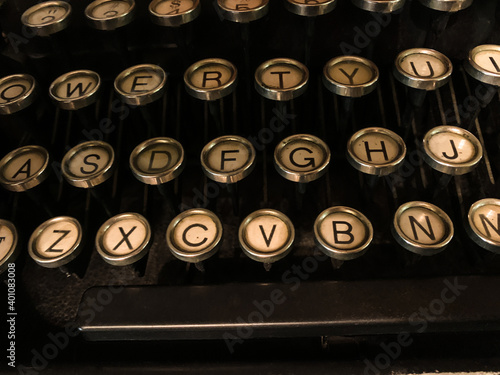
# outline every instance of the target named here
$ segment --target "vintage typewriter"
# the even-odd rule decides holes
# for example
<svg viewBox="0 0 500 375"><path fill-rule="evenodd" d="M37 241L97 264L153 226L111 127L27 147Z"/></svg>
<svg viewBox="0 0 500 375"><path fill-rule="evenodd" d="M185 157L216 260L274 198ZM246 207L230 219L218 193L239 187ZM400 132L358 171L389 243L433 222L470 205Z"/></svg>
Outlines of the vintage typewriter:
<svg viewBox="0 0 500 375"><path fill-rule="evenodd" d="M140 0L54 1L8 0L0 2L1 51L0 60L0 251L2 272L2 349L1 372L81 374L94 373L239 373L266 374L331 373L346 374L494 372L500 368L500 261L500 188L500 105L497 88L500 84L500 10L496 0Z"/></svg>

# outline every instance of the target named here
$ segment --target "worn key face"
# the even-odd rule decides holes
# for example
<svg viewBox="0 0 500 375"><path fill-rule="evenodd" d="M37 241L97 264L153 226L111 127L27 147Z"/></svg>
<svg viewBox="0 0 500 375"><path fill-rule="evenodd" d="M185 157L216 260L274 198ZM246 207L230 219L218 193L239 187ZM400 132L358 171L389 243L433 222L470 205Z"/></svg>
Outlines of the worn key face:
<svg viewBox="0 0 500 375"><path fill-rule="evenodd" d="M232 93L236 87L237 73L236 67L230 62L224 59L212 58L199 61L189 67L184 74L184 79L186 90L193 97L203 100L211 101L220 99Z"/></svg>
<svg viewBox="0 0 500 375"><path fill-rule="evenodd" d="M400 136L393 132L384 128L373 127L360 130L351 137L348 143L347 152L347 159L352 166L363 173L380 176L387 175L397 170L404 161L406 154L406 145Z"/></svg>
<svg viewBox="0 0 500 375"><path fill-rule="evenodd" d="M0 274L4 272L8 268L8 264L14 262L18 255L18 236L17 231L13 223L6 220L0 219Z"/></svg>
<svg viewBox="0 0 500 375"><path fill-rule="evenodd" d="M217 0L217 5L218 5L221 17L233 22L246 23L257 20L265 16L269 10L269 0Z"/></svg>
<svg viewBox="0 0 500 375"><path fill-rule="evenodd" d="M98 252L107 263L118 266L124 266L132 264L144 257L148 253L151 239L151 230L149 222L141 215L136 213L124 213L113 217L104 223L99 230L96 237L96 247Z"/></svg>
<svg viewBox="0 0 500 375"><path fill-rule="evenodd" d="M309 73L307 67L301 63L295 60L282 58L277 58L265 62L258 67L255 73L255 88L261 95L269 99L280 101L287 101L298 97L304 93L307 87L309 77Z"/></svg>
<svg viewBox="0 0 500 375"><path fill-rule="evenodd" d="M184 168L185 162L184 151L182 145L174 139L161 137L151 139L143 142L134 149L130 157L130 167L135 177L142 182L151 185L159 185L177 178L181 173Z"/></svg>
<svg viewBox="0 0 500 375"><path fill-rule="evenodd" d="M0 162L0 184L6 189L11 191L20 192L28 190L42 183L48 176L50 169L48 168L49 164L49 155L46 149L40 146L24 146L13 151L6 155Z"/></svg>
<svg viewBox="0 0 500 375"><path fill-rule="evenodd" d="M255 164L255 157L256 153L252 144L245 138L238 136L224 136L213 140L204 147L201 154L201 163L205 174L212 180L223 183L234 183L243 179L251 173Z"/></svg>
<svg viewBox="0 0 500 375"><path fill-rule="evenodd" d="M379 71L376 65L367 59L355 56L343 56L334 58L325 65L323 75L323 83L328 90L338 95L350 97L361 97L373 91L376 87L379 76Z"/></svg>
<svg viewBox="0 0 500 375"><path fill-rule="evenodd" d="M267 209L263 209L254 212L244 219L239 228L239 239L240 245L245 254L254 260L265 263L272 263L286 256L291 250L295 237L295 230L293 224L287 216L277 210Z"/></svg>
<svg viewBox="0 0 500 375"><path fill-rule="evenodd" d="M77 110L93 104L97 99L101 83L100 76L95 72L88 70L79 70L64 74L57 78L51 85L49 89L49 93L53 101L61 108L67 110Z"/></svg>
<svg viewBox="0 0 500 375"><path fill-rule="evenodd" d="M62 163L62 174L68 182L75 187L88 188L94 187L106 181L113 173L115 162L114 155L114 151L111 145L101 141L88 141L80 144L68 151L64 157Z"/></svg>
<svg viewBox="0 0 500 375"><path fill-rule="evenodd" d="M33 233L29 241L28 247L29 253L35 262L41 266L48 268L56 268L65 265L77 257L81 251L82 232L82 228L80 224L76 219L69 217L57 217L49 220L40 225Z"/></svg>
<svg viewBox="0 0 500 375"><path fill-rule="evenodd" d="M85 10L85 15L89 23L95 28L101 30L112 30L127 25L134 19L136 10L135 4L135 0L96 0L88 5Z"/></svg>
<svg viewBox="0 0 500 375"><path fill-rule="evenodd" d="M402 51L396 58L394 70L394 75L398 81L410 87L429 91L434 90L442 86L448 82L451 76L453 69L452 63L446 56L439 52L431 49L419 48Z"/></svg>
<svg viewBox="0 0 500 375"><path fill-rule="evenodd" d="M29 28L36 31L39 36L47 36L58 32L64 29L68 26L72 9L70 4L65 1L48 1L37 4L31 7L24 12L21 18L22 23Z"/></svg>
<svg viewBox="0 0 500 375"><path fill-rule="evenodd" d="M289 11L298 15L304 16L313 17L329 13L335 8L337 4L337 0L285 0L285 6Z"/></svg>
<svg viewBox="0 0 500 375"><path fill-rule="evenodd" d="M440 11L450 12L454 12L468 8L473 2L473 0L419 0L422 4L432 9Z"/></svg>
<svg viewBox="0 0 500 375"><path fill-rule="evenodd" d="M8 115L9 114L15 113L27 107L33 103L36 97L36 81L31 75L25 74L17 74L4 77L0 79L0 114Z"/></svg>
<svg viewBox="0 0 500 375"><path fill-rule="evenodd" d="M114 84L115 90L123 102L127 104L139 106L145 105L153 102L162 97L167 79L165 71L159 66L151 64L143 64L131 67L125 70L116 77Z"/></svg>
<svg viewBox="0 0 500 375"><path fill-rule="evenodd" d="M468 225L466 228L469 235L473 241L483 248L495 253L500 253L500 199L487 198L489 199L483 199L473 204L468 213Z"/></svg>
<svg viewBox="0 0 500 375"><path fill-rule="evenodd" d="M371 243L373 238L373 228L371 222L360 212L348 207L339 206L332 207L322 212L317 218L314 225L315 242L319 249L327 255L333 258L341 260L349 260L354 259L364 254Z"/></svg>
<svg viewBox="0 0 500 375"><path fill-rule="evenodd" d="M378 13L390 13L402 8L404 5L406 0L351 0L352 3L358 7L365 10Z"/></svg>
<svg viewBox="0 0 500 375"><path fill-rule="evenodd" d="M415 253L426 256L435 254L440 252L448 245L452 238L454 233L453 223L447 214L437 206L424 202L408 202L399 207L395 214L391 229L394 237L398 243L406 249Z"/></svg>
<svg viewBox="0 0 500 375"><path fill-rule="evenodd" d="M480 45L470 51L467 59L464 63L465 70L474 78L482 82L496 86L500 86L500 45Z"/></svg>
<svg viewBox="0 0 500 375"><path fill-rule="evenodd" d="M427 163L433 168L443 173L453 175L460 175L471 172L475 168L482 158L483 154L483 149L481 144L475 136L466 130L458 127L450 126L441 126L432 129L426 134L423 141L423 145L425 153L424 158Z"/></svg>
<svg viewBox="0 0 500 375"><path fill-rule="evenodd" d="M177 27L190 22L197 18L201 12L200 0L153 0L149 6L149 11L153 22L161 26Z"/></svg>
<svg viewBox="0 0 500 375"><path fill-rule="evenodd" d="M303 134L298 134L286 138L277 145L274 155L274 163L278 173L288 180L301 183L305 183L313 181L321 177L326 171L330 161L331 154L328 146L319 138L311 135Z"/></svg>
<svg viewBox="0 0 500 375"><path fill-rule="evenodd" d="M170 224L167 229L166 236L167 246L175 257L186 262L193 263L198 263L203 261L214 255L217 251L221 243L223 232L222 224L218 217L211 211L204 209L192 209L184 212L177 216Z"/></svg>

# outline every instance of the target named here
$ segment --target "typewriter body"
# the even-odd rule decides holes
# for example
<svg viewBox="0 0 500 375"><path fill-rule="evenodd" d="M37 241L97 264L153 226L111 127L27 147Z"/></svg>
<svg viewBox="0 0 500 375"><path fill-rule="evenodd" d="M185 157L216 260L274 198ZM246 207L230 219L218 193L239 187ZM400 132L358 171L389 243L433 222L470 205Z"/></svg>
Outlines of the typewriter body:
<svg viewBox="0 0 500 375"><path fill-rule="evenodd" d="M496 0L475 0L468 8L454 12L433 10L416 0L407 0L402 8L389 14L363 10L348 0L338 0L332 12L312 17L292 13L283 0L271 0L266 14L250 22L232 22L213 0L201 1L201 14L181 26L161 26L152 21L148 1L136 0L134 20L114 30L98 30L84 15L90 1L72 0L70 22L62 31L46 36L38 35L20 21L23 13L38 1L5 0L0 8L2 35L0 77L28 73L36 79L38 95L29 106L16 114L0 116L0 158L23 145L42 145L50 154L50 173L34 193L0 190L0 218L11 221L18 228L20 253L15 268L16 299L15 362L26 373L180 373L189 372L283 374L317 373L359 374L494 371L500 368L500 298L500 259L471 238L467 217L472 204L486 198L499 198L500 154L500 104L496 86L483 84L465 71L464 63L473 47L500 43L500 10ZM442 209L451 220L455 232L445 250L423 257L407 250L395 237L394 220L397 209L406 202L427 202ZM354 260L333 260L320 251L314 228L318 215L329 207L350 207L364 214L373 227L373 238L365 253ZM217 252L199 266L177 259L166 244L166 231L176 216L185 210L207 208L221 220L222 238ZM241 250L239 228L246 217L259 209L275 209L288 216L294 227L294 245L285 257L264 267ZM150 223L150 249L140 265L112 266L95 249L96 236L102 224L119 213L139 213ZM424 159L422 142L427 131L442 125L466 128L481 142L483 159L467 174L450 176L435 170ZM38 226L57 215L77 218L82 226L82 251L74 261L81 272L39 266L28 253L29 238ZM406 157L397 170L385 176L374 176L358 171L348 161L347 142L354 133L371 126L388 129L405 139ZM275 148L283 139L298 134L315 135L329 146L329 167L319 179L301 184L282 177L275 167ZM128 162L135 147L152 137L171 137L184 147L184 170L161 189L137 180ZM255 150L254 169L234 186L211 180L204 172L199 154L207 143L226 134L249 139ZM61 173L61 162L68 151L84 141L103 141L114 147L115 171L96 194L68 183ZM412 48L433 48L449 58L454 68L448 83L425 94L400 82L393 73L397 54ZM372 92L353 99L334 94L324 85L324 65L334 57L347 55L366 57L379 68L378 84ZM282 102L263 97L255 86L255 71L263 62L279 58L293 59L308 66L308 86L301 95ZM187 91L184 74L193 63L210 58L224 59L237 67L237 82L229 95L209 101L194 97ZM81 69L97 72L101 80L100 94L87 113L63 109L48 96L51 83L63 74ZM166 84L160 98L146 105L130 105L121 100L113 85L121 72L139 64L154 64L166 71ZM7 272L1 283L7 293ZM421 234L430 229L419 222ZM252 1L242 1L243 7L251 7ZM488 228L498 231L493 220Z"/></svg>

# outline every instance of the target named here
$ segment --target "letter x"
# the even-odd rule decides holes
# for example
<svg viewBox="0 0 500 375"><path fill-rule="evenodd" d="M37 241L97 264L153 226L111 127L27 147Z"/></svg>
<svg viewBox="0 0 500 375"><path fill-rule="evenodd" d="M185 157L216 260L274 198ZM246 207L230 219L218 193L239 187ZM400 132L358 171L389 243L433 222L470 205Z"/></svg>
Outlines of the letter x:
<svg viewBox="0 0 500 375"><path fill-rule="evenodd" d="M121 234L123 237L121 241L115 246L113 250L117 250L121 244L125 242L130 250L134 249L133 248L128 238L131 234L137 227L135 226L127 233L125 233L122 227L119 227L119 230Z"/></svg>

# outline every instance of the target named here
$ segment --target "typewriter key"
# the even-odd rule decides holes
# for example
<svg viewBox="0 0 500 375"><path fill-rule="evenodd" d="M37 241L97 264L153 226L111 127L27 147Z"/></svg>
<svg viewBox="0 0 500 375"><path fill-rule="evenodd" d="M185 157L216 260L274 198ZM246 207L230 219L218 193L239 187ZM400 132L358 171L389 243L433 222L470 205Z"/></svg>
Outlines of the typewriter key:
<svg viewBox="0 0 500 375"><path fill-rule="evenodd" d="M490 104L500 84L500 45L481 45L474 48L469 52L467 60L464 63L464 67L468 74L480 82L485 85L486 93L481 96L480 105L468 118L468 122L464 127L470 130L474 127L477 118L482 108L484 108ZM477 92L479 88L475 90Z"/></svg>
<svg viewBox="0 0 500 375"><path fill-rule="evenodd" d="M161 26L174 27L178 27L193 21L198 17L201 12L200 0L153 0L149 6L150 15L154 23Z"/></svg>
<svg viewBox="0 0 500 375"><path fill-rule="evenodd" d="M70 4L65 1L46 1L33 6L28 9L22 14L21 21L26 27L36 32L40 36L49 36L67 28L69 22L72 9Z"/></svg>
<svg viewBox="0 0 500 375"><path fill-rule="evenodd" d="M87 141L79 144L67 152L62 161L61 167L63 176L72 186L82 188L89 189L89 191L102 205L108 216L112 216L113 209L109 200L101 190L95 188L101 185L111 177L113 173L115 165L114 149L107 143L100 141Z"/></svg>
<svg viewBox="0 0 500 375"><path fill-rule="evenodd" d="M236 214L238 212L239 204L238 192L236 183L242 180L251 173L255 165L256 152L252 144L245 138L238 136L232 136L228 135L215 139L207 144L203 149L201 153L201 162L205 175L212 180L220 183L227 184L228 190L232 194L233 207Z"/></svg>
<svg viewBox="0 0 500 375"><path fill-rule="evenodd" d="M4 77L0 79L0 114L5 115L13 114L22 110L30 106L35 101L37 94L36 81L31 75L25 74L17 74Z"/></svg>
<svg viewBox="0 0 500 375"><path fill-rule="evenodd" d="M99 230L96 237L96 249L106 263L116 266L123 266L134 265L135 270L140 276L144 275L147 259L147 255L150 247L152 234L149 222L141 215L135 213L123 213L111 218L102 225Z"/></svg>
<svg viewBox="0 0 500 375"><path fill-rule="evenodd" d="M223 104L222 100L219 102L214 102L225 97L233 92L236 86L237 80L237 68L230 62L223 59L211 58L196 62L187 69L184 75L184 81L187 92L194 97L208 102L210 112L216 124L219 134L225 133L224 124L224 119L221 113L221 108Z"/></svg>
<svg viewBox="0 0 500 375"><path fill-rule="evenodd" d="M307 183L318 179L325 174L330 161L330 150L326 143L314 136L305 134L298 134L288 137L279 143L275 149L274 156L274 165L279 174L288 180L298 183L297 187L300 194L305 194Z"/></svg>
<svg viewBox="0 0 500 375"><path fill-rule="evenodd" d="M473 0L420 0L420 4L421 3L429 8L440 11L447 12L456 12L468 8L473 2Z"/></svg>
<svg viewBox="0 0 500 375"><path fill-rule="evenodd" d="M428 131L425 136L423 142L423 147L425 152L424 157L425 161L434 169L445 174L452 175L462 175L471 172L481 160L483 156L483 149L481 144L475 136L466 130L459 127L451 126L439 126Z"/></svg>
<svg viewBox="0 0 500 375"><path fill-rule="evenodd" d="M9 263L15 262L18 255L19 255L18 242L18 236L16 228L14 224L9 221L0 219L0 274L7 270Z"/></svg>
<svg viewBox="0 0 500 375"><path fill-rule="evenodd" d="M135 0L96 0L88 5L85 10L85 16L92 27L99 30L113 30L127 25L134 20L136 11Z"/></svg>
<svg viewBox="0 0 500 375"><path fill-rule="evenodd" d="M266 98L277 101L288 101L298 97L304 93L307 87L309 77L309 73L307 67L298 61L286 58L277 58L262 63L257 69L255 73L255 87L258 93Z"/></svg>
<svg viewBox="0 0 500 375"><path fill-rule="evenodd" d="M82 247L82 228L79 222L74 218L62 216L64 217L56 217L49 220L40 225L33 233L30 238L28 246L28 252L32 259L39 265L46 268L60 268L60 270L68 275L74 273L81 277L83 275L77 272L75 263L68 265L81 253Z"/></svg>
<svg viewBox="0 0 500 375"><path fill-rule="evenodd" d="M337 4L337 0L320 0L312 2L308 0L285 0L285 8L291 12L298 15L302 16L313 17L326 14L330 12L335 8Z"/></svg>
<svg viewBox="0 0 500 375"><path fill-rule="evenodd" d="M359 257L366 252L373 239L373 228L371 222L360 212L354 209L348 207L336 206L325 210L318 216L314 224L315 243L320 250L331 258L341 261L351 260ZM340 266L340 262L335 263Z"/></svg>
<svg viewBox="0 0 500 375"><path fill-rule="evenodd" d="M169 225L166 232L166 238L167 246L175 257L185 262L194 264L201 271L205 271L202 262L215 254L220 247L223 233L223 227L221 222L217 216L212 212L206 209L192 209L184 212L177 216Z"/></svg>
<svg viewBox="0 0 500 375"><path fill-rule="evenodd" d="M400 206L395 214L391 229L393 235L396 241L404 248L414 253L425 256L429 256L434 255L442 251L450 242L454 234L454 229L452 221L446 213L438 207L429 203L415 201L406 203Z"/></svg>
<svg viewBox="0 0 500 375"><path fill-rule="evenodd" d="M383 176L388 175L396 171L402 164L406 155L406 146L402 138L397 134L384 128L373 127L360 130L351 137L347 146L347 159L353 167L363 173L376 176Z"/></svg>
<svg viewBox="0 0 500 375"><path fill-rule="evenodd" d="M436 89L446 84L450 79L453 69L452 63L446 56L439 52L431 49L419 48L402 51L397 57L395 62L394 75L396 79L405 85L411 88L428 91Z"/></svg>
<svg viewBox="0 0 500 375"><path fill-rule="evenodd" d="M364 10L372 12L383 13L391 13L400 9L404 6L406 0L350 0L354 5Z"/></svg>
<svg viewBox="0 0 500 375"><path fill-rule="evenodd" d="M248 0L243 3L241 0L217 0L217 5L218 5L221 17L232 22L247 23L257 20L265 16L269 10L269 0Z"/></svg>
<svg viewBox="0 0 500 375"><path fill-rule="evenodd" d="M295 229L290 219L285 215L277 210L269 209L262 209L252 213L244 219L239 228L238 236L240 245L244 253L250 258L256 261L263 263L266 270L270 270L271 264L283 258L291 251L295 236Z"/></svg>
<svg viewBox="0 0 500 375"><path fill-rule="evenodd" d="M470 207L468 214L468 220L467 233L474 242L481 247L499 255L500 251L500 201L499 199L483 199L476 202Z"/></svg>

